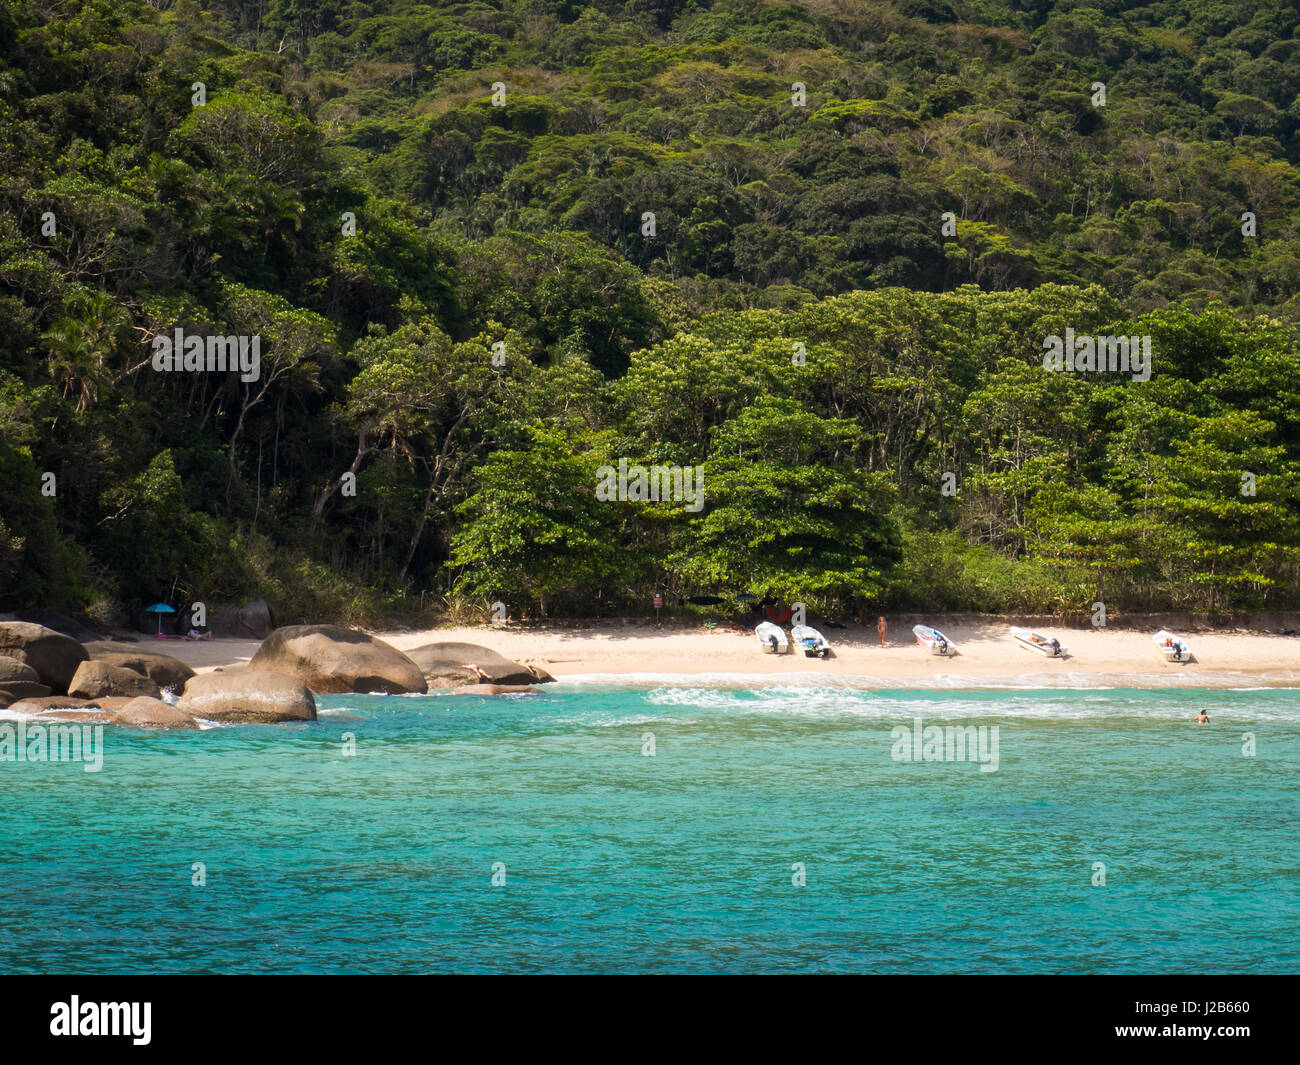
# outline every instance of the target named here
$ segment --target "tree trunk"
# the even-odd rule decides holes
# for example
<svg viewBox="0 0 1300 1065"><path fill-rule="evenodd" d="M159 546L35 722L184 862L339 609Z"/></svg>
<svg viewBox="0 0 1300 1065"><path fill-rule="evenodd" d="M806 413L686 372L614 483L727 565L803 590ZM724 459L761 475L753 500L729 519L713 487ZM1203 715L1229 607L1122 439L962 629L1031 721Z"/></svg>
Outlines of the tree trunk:
<svg viewBox="0 0 1300 1065"><path fill-rule="evenodd" d="M349 469L326 488L318 498L313 508L313 522L319 521L323 515L323 511L330 498L340 489L348 473L355 475L366 456L375 449L368 445L368 437L371 427L367 425L362 427L359 433L357 452Z"/></svg>

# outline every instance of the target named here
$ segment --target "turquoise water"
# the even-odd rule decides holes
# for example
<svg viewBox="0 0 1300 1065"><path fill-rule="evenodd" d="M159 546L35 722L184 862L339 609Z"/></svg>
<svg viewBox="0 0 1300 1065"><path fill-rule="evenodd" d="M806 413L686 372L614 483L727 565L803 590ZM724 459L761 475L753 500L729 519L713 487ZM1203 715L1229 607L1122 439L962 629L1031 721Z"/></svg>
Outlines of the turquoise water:
<svg viewBox="0 0 1300 1065"><path fill-rule="evenodd" d="M565 682L531 698L325 696L315 725L226 727L198 733L105 732L105 766L94 775L73 764L0 763L0 972L825 972L1293 972L1300 968L1299 690L1153 692L1134 690L861 691L794 686L747 691L674 683L640 691L605 683ZM998 725L998 770L984 773L976 762L895 762L891 727L923 725ZM206 886L192 886L192 863L206 863ZM1188 719L1205 705L1213 723L1198 729ZM1245 732L1255 734L1256 756L1241 754ZM356 735L356 755L342 754L345 732ZM1093 885L1095 861L1105 863L1105 885ZM793 863L803 863L807 884L795 886ZM491 883L496 862L504 863L504 887Z"/></svg>

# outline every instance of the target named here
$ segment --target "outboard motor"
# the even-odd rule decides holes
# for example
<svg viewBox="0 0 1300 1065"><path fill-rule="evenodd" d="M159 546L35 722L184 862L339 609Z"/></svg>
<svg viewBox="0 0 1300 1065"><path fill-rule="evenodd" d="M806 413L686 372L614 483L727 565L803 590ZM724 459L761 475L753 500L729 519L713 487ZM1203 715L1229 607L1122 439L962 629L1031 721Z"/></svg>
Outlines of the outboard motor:
<svg viewBox="0 0 1300 1065"><path fill-rule="evenodd" d="M768 639L773 655L777 652L777 641L775 636L769 636Z"/></svg>

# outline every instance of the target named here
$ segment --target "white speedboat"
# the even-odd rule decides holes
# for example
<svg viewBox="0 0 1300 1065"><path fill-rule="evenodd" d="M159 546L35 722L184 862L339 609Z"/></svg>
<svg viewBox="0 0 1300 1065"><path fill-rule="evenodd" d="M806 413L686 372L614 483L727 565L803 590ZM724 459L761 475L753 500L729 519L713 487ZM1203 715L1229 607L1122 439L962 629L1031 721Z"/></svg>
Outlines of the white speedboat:
<svg viewBox="0 0 1300 1065"><path fill-rule="evenodd" d="M1188 662L1192 656L1190 647L1185 640L1168 631L1162 629L1155 634L1153 639L1166 661L1177 662Z"/></svg>
<svg viewBox="0 0 1300 1065"><path fill-rule="evenodd" d="M764 621L757 626L754 631L760 645L765 653L780 654L788 653L789 648L786 632L779 626L768 621Z"/></svg>
<svg viewBox="0 0 1300 1065"><path fill-rule="evenodd" d="M1061 657L1066 653L1066 648L1060 644L1059 640L1051 638L1024 628L1016 627L1011 627L1010 632L1020 646L1047 657Z"/></svg>
<svg viewBox="0 0 1300 1065"><path fill-rule="evenodd" d="M791 634L797 646L809 657L817 656L824 659L828 657L830 652L830 646L820 632L806 625L796 625L792 627Z"/></svg>
<svg viewBox="0 0 1300 1065"><path fill-rule="evenodd" d="M956 646L938 630L928 626L918 624L912 628L918 644L928 649L931 654L944 656L954 654L956 650Z"/></svg>

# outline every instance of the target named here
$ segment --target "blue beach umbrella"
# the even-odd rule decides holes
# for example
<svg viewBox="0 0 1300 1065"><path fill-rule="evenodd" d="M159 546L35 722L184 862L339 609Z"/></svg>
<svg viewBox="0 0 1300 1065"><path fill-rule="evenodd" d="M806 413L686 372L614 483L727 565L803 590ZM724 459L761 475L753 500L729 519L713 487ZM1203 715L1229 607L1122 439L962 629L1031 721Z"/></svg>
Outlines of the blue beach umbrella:
<svg viewBox="0 0 1300 1065"><path fill-rule="evenodd" d="M175 609L163 603L156 603L144 609L147 612L152 612L158 614L158 635L161 635L161 616L165 613L175 613Z"/></svg>

